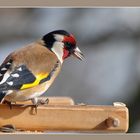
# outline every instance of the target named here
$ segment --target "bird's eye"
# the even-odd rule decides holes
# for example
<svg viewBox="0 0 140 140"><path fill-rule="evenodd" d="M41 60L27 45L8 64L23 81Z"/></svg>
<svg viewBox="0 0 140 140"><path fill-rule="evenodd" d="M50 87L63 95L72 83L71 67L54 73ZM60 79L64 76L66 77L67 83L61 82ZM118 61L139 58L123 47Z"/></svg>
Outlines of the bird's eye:
<svg viewBox="0 0 140 140"><path fill-rule="evenodd" d="M71 47L71 43L70 42L66 42L65 44L69 49Z"/></svg>
<svg viewBox="0 0 140 140"><path fill-rule="evenodd" d="M70 42L65 42L65 47L68 51L72 53L74 51L75 45Z"/></svg>

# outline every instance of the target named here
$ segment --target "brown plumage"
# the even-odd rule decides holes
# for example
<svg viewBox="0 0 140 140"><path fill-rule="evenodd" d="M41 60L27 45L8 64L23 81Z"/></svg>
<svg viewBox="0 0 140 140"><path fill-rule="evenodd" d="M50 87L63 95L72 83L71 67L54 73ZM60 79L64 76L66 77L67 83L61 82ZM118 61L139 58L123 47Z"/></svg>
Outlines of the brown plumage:
<svg viewBox="0 0 140 140"><path fill-rule="evenodd" d="M42 73L48 73L48 74L53 70L54 66L58 61L58 60L55 54L48 49L42 46L45 44L41 41L37 41L37 42L31 44L14 52L9 55L5 62L12 58L13 62L11 66L11 72L18 66L19 66L22 64L26 65L31 72L35 75ZM44 83L33 87L28 89L13 91L13 93L6 96L5 99L11 102L22 101L27 100L30 98L32 99L34 94L37 93L43 94L49 87L51 85L55 78L58 74L60 70L61 64L59 63L58 67L54 73L53 77L50 78L52 79ZM37 65L38 64L40 65Z"/></svg>
<svg viewBox="0 0 140 140"><path fill-rule="evenodd" d="M20 64L25 64L29 69L30 70L31 70L34 75L41 73L50 73L50 72L53 68L56 63L57 63L58 59L55 54L48 49L49 48L44 47L44 44L42 40L38 41L20 49L10 54L9 60L10 59L14 60L13 61L12 68L13 69L16 67L22 65ZM36 65L39 64L39 66Z"/></svg>
<svg viewBox="0 0 140 140"><path fill-rule="evenodd" d="M42 95L50 86L53 82L59 73L64 60L65 59L72 55L73 55L80 59L81 60L83 59L83 55L79 49L80 48L76 47L76 42L74 36L63 30L58 30L49 33L39 40L26 46L15 51L8 55L0 67L0 101L7 100L5 101L14 102L19 101L32 100L33 104L37 104L37 97Z"/></svg>

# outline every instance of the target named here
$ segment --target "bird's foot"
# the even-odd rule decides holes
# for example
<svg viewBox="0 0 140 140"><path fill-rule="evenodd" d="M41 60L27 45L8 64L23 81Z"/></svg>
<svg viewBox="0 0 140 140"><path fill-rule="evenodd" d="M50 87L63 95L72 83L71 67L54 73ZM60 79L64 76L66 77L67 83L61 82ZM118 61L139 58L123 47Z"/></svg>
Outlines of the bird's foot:
<svg viewBox="0 0 140 140"><path fill-rule="evenodd" d="M33 98L32 100L33 106L35 109L36 115L37 113L37 107L40 105L44 105L49 103L49 99L47 98Z"/></svg>
<svg viewBox="0 0 140 140"><path fill-rule="evenodd" d="M37 104L40 105L47 105L49 103L49 99L47 98L42 98L38 99L38 100Z"/></svg>
<svg viewBox="0 0 140 140"><path fill-rule="evenodd" d="M36 115L37 114L37 110L38 104L34 104L33 107L35 110Z"/></svg>

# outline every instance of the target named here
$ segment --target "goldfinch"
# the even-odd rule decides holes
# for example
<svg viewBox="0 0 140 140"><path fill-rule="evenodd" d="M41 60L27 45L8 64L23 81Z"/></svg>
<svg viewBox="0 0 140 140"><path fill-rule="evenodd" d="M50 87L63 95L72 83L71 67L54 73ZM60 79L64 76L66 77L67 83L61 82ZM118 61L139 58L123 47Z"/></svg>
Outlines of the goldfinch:
<svg viewBox="0 0 140 140"><path fill-rule="evenodd" d="M84 57L82 53L78 47L76 45L76 41L74 36L66 31L62 30L57 30L49 33L43 36L42 39L37 40L37 41L32 43L9 54L1 65L0 68L0 102L3 102L5 100L11 103L12 102L31 100L35 106L38 102L38 97L42 95L51 85L59 73L61 69L61 67L65 59L72 55L73 55L82 60Z"/></svg>

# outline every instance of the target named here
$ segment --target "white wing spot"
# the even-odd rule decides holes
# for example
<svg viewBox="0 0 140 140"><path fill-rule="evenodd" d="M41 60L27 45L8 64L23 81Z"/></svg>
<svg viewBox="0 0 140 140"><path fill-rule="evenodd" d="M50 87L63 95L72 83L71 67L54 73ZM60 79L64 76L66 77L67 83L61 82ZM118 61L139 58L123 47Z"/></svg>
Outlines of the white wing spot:
<svg viewBox="0 0 140 140"><path fill-rule="evenodd" d="M16 70L21 71L22 71L22 68L21 67Z"/></svg>
<svg viewBox="0 0 140 140"><path fill-rule="evenodd" d="M10 61L9 63L8 61L7 65L11 65Z"/></svg>
<svg viewBox="0 0 140 140"><path fill-rule="evenodd" d="M4 67L0 70L3 71L7 70L8 69Z"/></svg>
<svg viewBox="0 0 140 140"><path fill-rule="evenodd" d="M19 74L15 73L16 74L11 74L12 77L17 77L15 78L19 77Z"/></svg>
<svg viewBox="0 0 140 140"><path fill-rule="evenodd" d="M12 86L13 84L12 80L11 82L7 82L8 85Z"/></svg>
<svg viewBox="0 0 140 140"><path fill-rule="evenodd" d="M8 70L4 75L4 76L1 82L0 83L1 84L5 82L8 78L10 76Z"/></svg>

